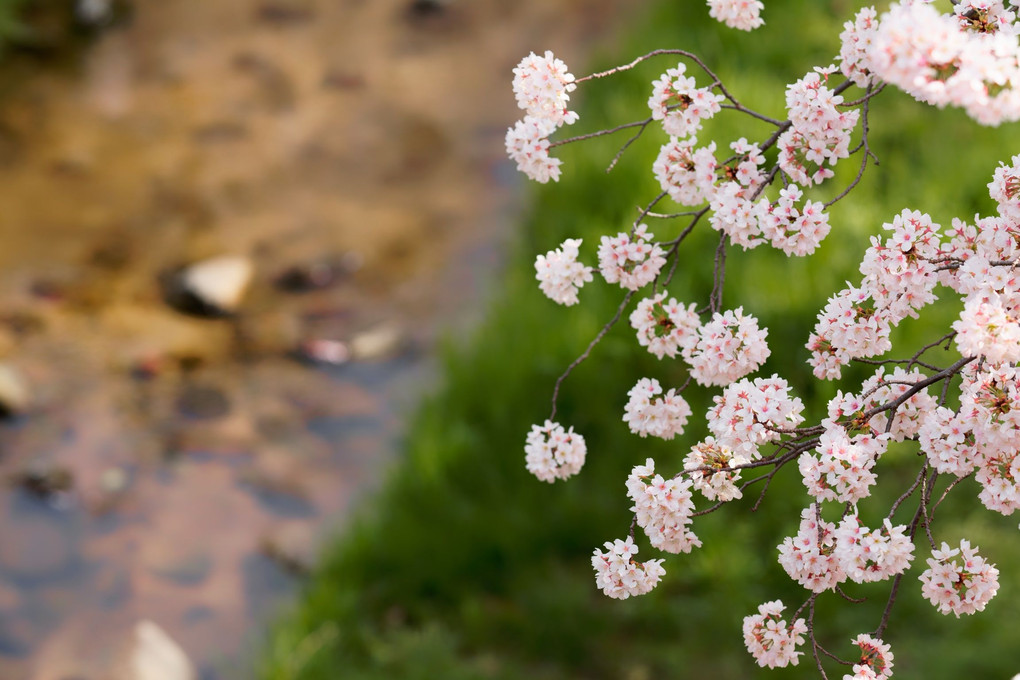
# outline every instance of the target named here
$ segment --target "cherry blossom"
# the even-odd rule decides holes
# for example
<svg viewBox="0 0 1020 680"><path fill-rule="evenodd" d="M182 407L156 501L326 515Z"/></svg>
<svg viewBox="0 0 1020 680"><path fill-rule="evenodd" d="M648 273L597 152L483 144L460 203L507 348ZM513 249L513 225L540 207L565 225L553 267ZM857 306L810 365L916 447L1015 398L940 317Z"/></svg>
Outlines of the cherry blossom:
<svg viewBox="0 0 1020 680"><path fill-rule="evenodd" d="M798 461L803 480L809 494L820 501L833 500L843 503L854 503L870 495L870 488L877 481L873 469L878 457L883 451L889 435L882 435L858 444L852 441L843 427L828 420L822 422L827 427L820 437L816 455L806 454L801 456Z"/></svg>
<svg viewBox="0 0 1020 680"><path fill-rule="evenodd" d="M683 356L691 366L691 374L700 385L725 385L741 378L760 367L771 353L766 341L768 331L759 327L755 317L743 313L743 308L714 314L712 320L700 327L697 342L690 350L685 350Z"/></svg>
<svg viewBox="0 0 1020 680"><path fill-rule="evenodd" d="M653 81L653 92L648 101L653 120L660 120L666 133L674 137L686 137L697 133L703 121L711 118L720 111L720 104L724 98L711 92L710 88L697 88L695 78L686 75L686 65L680 62L677 67L669 69L657 80Z"/></svg>
<svg viewBox="0 0 1020 680"><path fill-rule="evenodd" d="M642 378L627 394L630 398L626 406L623 420L627 422L632 432L643 437L650 435L669 440L682 433L692 411L685 400L672 389L664 393L657 379Z"/></svg>
<svg viewBox="0 0 1020 680"><path fill-rule="evenodd" d="M526 57L514 68L513 89L519 107L527 112L528 116L541 121L547 121L553 129L565 124L573 124L578 118L578 114L566 108L570 92L576 89L574 76L568 72L563 61L555 57L551 51L546 51L544 56L537 56L533 52Z"/></svg>
<svg viewBox="0 0 1020 680"><path fill-rule="evenodd" d="M577 292L585 283L593 281L592 268L581 264L577 260L582 239L566 239L559 249L550 251L544 255L537 256L535 266L537 279L540 283L540 288L544 294L557 303L568 306L576 304L578 300Z"/></svg>
<svg viewBox="0 0 1020 680"><path fill-rule="evenodd" d="M694 510L691 489L694 481L686 477L676 477L667 480L654 472L654 461L649 457L644 465L635 466L626 482L627 495L634 502L631 511L635 513L635 521L645 532L654 547L669 553L689 553L694 548L702 545L700 540L689 528Z"/></svg>
<svg viewBox="0 0 1020 680"><path fill-rule="evenodd" d="M745 617L743 621L743 631L745 644L760 666L772 668L797 665L802 652L797 651L796 647L804 643L804 634L808 631L804 619L800 618L788 625L784 619L780 618L785 606L779 599L759 605L758 614Z"/></svg>
<svg viewBox="0 0 1020 680"><path fill-rule="evenodd" d="M621 233L614 237L603 236L598 250L600 270L607 283L618 283L623 287L635 291L651 282L665 263L664 252L660 246L651 242L653 234L647 232L647 225L641 224L636 227L632 235Z"/></svg>
<svg viewBox="0 0 1020 680"><path fill-rule="evenodd" d="M854 675L844 675L844 680L887 680L892 677L892 672L894 657L890 650L890 646L879 639L863 633L850 641L859 647L861 655L860 662L853 666Z"/></svg>
<svg viewBox="0 0 1020 680"><path fill-rule="evenodd" d="M781 439L781 429L794 428L802 423L804 405L799 398L790 396L789 386L786 380L774 375L768 378L745 379L729 384L720 395L713 398L715 406L710 409L707 415L709 429L720 444L749 459L760 457L758 446Z"/></svg>
<svg viewBox="0 0 1020 680"><path fill-rule="evenodd" d="M557 479L565 479L577 473L583 466L586 454L585 440L582 436L574 432L572 427L566 431L560 424L546 420L543 426L534 425L528 435L525 448L527 470L543 481L552 483Z"/></svg>
<svg viewBox="0 0 1020 680"><path fill-rule="evenodd" d="M829 218L821 204L808 200L798 209L796 205L803 196L803 192L795 184L780 190L780 199L773 205L764 199L758 204L759 214L758 222L763 236L776 248L789 255L803 256L812 254L830 231Z"/></svg>
<svg viewBox="0 0 1020 680"><path fill-rule="evenodd" d="M786 87L786 121L747 108L700 58L680 50L658 49L621 66L582 79L604 78L653 58L680 55L710 78L700 86L683 62L652 81L649 118L563 141L567 142L632 130L609 167L658 120L669 141L653 126L659 151L651 169L662 193L638 211L633 230L602 238L598 251L601 278L626 290L615 314L556 382L550 419L531 428L525 448L527 469L548 483L577 473L585 458L584 438L554 422L560 385L580 362L597 356L597 346L638 299L628 318L637 342L660 360L667 375L687 381L667 391L656 378L640 378L629 391L622 418L633 434L680 440L684 467L670 479L656 472L653 459L633 467L625 483L634 518L629 538L609 542L591 558L599 589L618 599L649 592L663 575L662 559L636 562L633 526L641 527L656 550L688 554L702 542L691 529L695 514L709 514L758 484L756 511L775 477L798 469L811 504L802 510L797 532L777 545L779 563L791 578L810 592L788 625L782 601L767 602L743 622L745 645L761 666L796 665L808 634L820 668L834 659L818 643L816 629L843 621L816 619L815 602L833 590L852 600L841 584L891 581L887 606L874 635L883 633L905 573L914 559L914 536L934 542L936 510L949 492L969 494L989 510L1008 516L1020 509L1020 153L992 170L987 188L997 214L951 217L945 230L928 213L912 207L874 221L873 232L853 253L861 277L827 299L806 342L812 374L820 380L839 380L850 364L858 384L808 387L802 394L831 396L823 412L806 424L804 404L781 376L748 378L769 359L768 331L740 307L725 311L727 264L759 255L733 252L768 244L790 257L827 252L821 244L830 231L828 207L852 193L880 155L869 143L871 101L890 84L935 107L958 106L981 125L1020 120L1020 32L1015 7L1000 0L960 0L946 13L924 0L901 0L882 14L867 6L843 24L837 66L816 67ZM521 171L540 183L559 179L561 162L549 156L551 134L578 117L566 107L577 82L561 61L550 53L528 55L514 71L514 92L525 115L506 135L506 149ZM922 594L945 615L980 612L998 589L998 572L966 540L934 550L919 578ZM593 280L593 269L578 262L580 239L569 239L535 260L540 289L560 305L578 304L578 289ZM892 486L897 499L885 517L867 527L879 465L892 441L890 469L915 465L916 481L905 491ZM886 679L892 676L893 655L883 639L860 633L846 680ZM935 303L954 305L952 326L920 347L900 347L906 318L919 319ZM759 141L711 139L705 120L746 115L771 128ZM708 236L715 244L712 291L681 275L689 245ZM762 24L757 0L709 0L710 15L732 27L749 30ZM705 417L709 435L696 443L682 440L686 430L700 431L686 399L699 393L714 400ZM835 165L856 153L860 162L836 174ZM714 505L695 513L695 489ZM656 243L645 222L655 220L663 241ZM670 201L690 209L672 213L659 202ZM915 518L908 524L892 524L907 511ZM639 299L632 293L650 285L652 290Z"/></svg>
<svg viewBox="0 0 1020 680"><path fill-rule="evenodd" d="M749 31L759 27L764 24L764 20L759 16L764 7L763 3L759 0L707 0L710 8L710 16L730 27L745 31Z"/></svg>
<svg viewBox="0 0 1020 680"><path fill-rule="evenodd" d="M870 55L874 38L877 28L877 13L873 7L865 7L858 12L853 21L847 21L844 25L844 30L839 36L841 45L840 54L840 71L858 86L864 88L871 84L873 79L871 74Z"/></svg>
<svg viewBox="0 0 1020 680"><path fill-rule="evenodd" d="M517 169L539 183L546 183L550 180L558 181L561 173L560 168L562 161L549 156L549 142L548 137L553 131L547 123L527 115L506 132L506 149L509 157L517 163Z"/></svg>
<svg viewBox="0 0 1020 680"><path fill-rule="evenodd" d="M848 578L856 583L864 583L884 580L903 572L908 568L913 558L914 545L906 532L908 528L903 525L893 526L887 517L881 528L873 531L862 525L856 514L850 514L844 518L834 532L835 542L835 552Z"/></svg>
<svg viewBox="0 0 1020 680"><path fill-rule="evenodd" d="M728 447L717 443L713 437L708 437L704 441L694 445L684 460L685 471L689 472L696 488L709 500L727 501L742 498L742 491L735 485L740 478L740 471L730 469L750 461L743 456L735 453Z"/></svg>
<svg viewBox="0 0 1020 680"><path fill-rule="evenodd" d="M834 524L820 520L817 506L813 504L802 511L798 532L795 536L786 538L778 547L780 564L791 578L807 589L817 593L832 589L847 578L842 562L836 552Z"/></svg>
<svg viewBox="0 0 1020 680"><path fill-rule="evenodd" d="M591 560L592 565L596 572L596 584L607 596L617 599L623 599L647 593L655 587L665 572L661 565L662 559L655 559L642 563L635 561L632 557L639 551L629 536L625 541L617 539L604 544L606 552L595 550Z"/></svg>
<svg viewBox="0 0 1020 680"><path fill-rule="evenodd" d="M943 614L953 613L958 616L982 611L998 590L998 570L983 559L967 540L962 539L959 548L950 548L948 543L943 542L940 550L933 550L931 558L927 559L928 568L918 577L922 584L922 595L927 599Z"/></svg>
<svg viewBox="0 0 1020 680"><path fill-rule="evenodd" d="M692 303L686 308L671 297L667 302L665 293L661 293L653 297L641 300L629 318L631 325L637 332L639 346L647 347L649 352L661 359L665 356L674 357L682 350L688 351L693 349L697 342L700 320Z"/></svg>
<svg viewBox="0 0 1020 680"><path fill-rule="evenodd" d="M653 165L653 171L662 188L676 202L685 206L695 206L712 199L715 189L714 185L717 162L714 154L716 147L714 141L705 147L695 148L698 139L692 136L685 139L670 138L669 142L661 147L659 155Z"/></svg>

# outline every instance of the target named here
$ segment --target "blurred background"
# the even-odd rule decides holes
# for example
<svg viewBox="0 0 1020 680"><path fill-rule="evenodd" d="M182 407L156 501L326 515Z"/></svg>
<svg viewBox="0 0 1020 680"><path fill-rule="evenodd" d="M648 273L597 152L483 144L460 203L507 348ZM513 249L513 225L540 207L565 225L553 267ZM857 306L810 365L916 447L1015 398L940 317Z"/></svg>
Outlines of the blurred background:
<svg viewBox="0 0 1020 680"><path fill-rule="evenodd" d="M622 3L604 0L552 3L266 0L177 1L5 0L0 4L0 404L6 416L0 438L0 679L110 679L138 649L138 622L152 621L185 652L202 678L252 676L252 651L276 608L309 569L321 536L340 524L352 499L374 485L417 394L436 380L428 359L438 333L469 327L518 211L519 183L504 159L502 135L515 114L507 79L521 55L550 41L575 54L609 36Z"/></svg>
<svg viewBox="0 0 1020 680"><path fill-rule="evenodd" d="M519 116L510 87L511 69L528 52L552 49L578 77L660 47L683 47L704 56L744 104L782 118L784 86L837 55L839 27L864 3L842 0L767 2L766 26L748 36L711 21L704 3L669 0L162 0L1 0L0 5L0 407L0 680L468 679L817 677L812 663L775 672L758 669L743 648L739 621L764 601L781 597L795 609L805 596L776 563L776 545L794 530L807 497L795 472L777 480L756 516L749 513L756 494L694 524L706 547L688 556L667 557L665 581L651 595L618 603L595 590L589 559L592 549L627 532L630 520L623 482L630 467L651 455L664 471L678 468L690 444L702 438L710 391L688 391L695 417L685 439L667 443L635 438L621 421L627 391L642 375L682 385L684 367L640 353L629 327L617 327L563 386L559 419L588 438L589 461L578 479L546 486L524 472L523 442L530 425L547 417L552 384L614 311L620 291L592 283L576 308L560 309L537 291L532 261L567 237L583 237L582 259L592 264L599 235L619 232L659 190L649 167L665 137L651 128L608 175L605 169L624 137L559 148L565 177L552 187L527 187L503 154L504 131ZM1016 131L979 129L957 112L938 112L887 91L872 104L872 147L879 158L854 197L833 208L833 233L813 259L730 250L725 305L742 306L769 327L773 356L760 373L785 375L816 418L838 386L814 382L803 345L826 298L856 274L867 236L905 207L927 210L940 223L994 210L985 188L997 163L1016 152ZM1000 593L982 615L947 621L920 598L915 580L927 551L920 547L886 637L896 655L898 678L1009 678L1020 669L1020 556L1015 522L976 507L976 485L964 483L940 511L935 538L952 542L968 536L1002 572ZM578 134L645 117L651 81L676 62L667 58L577 90ZM852 591L868 601L853 607L833 596L819 601L820 638L835 652L850 655L849 639L876 627L887 592L880 583ZM704 300L711 285L712 233L693 234L670 291L681 300ZM883 487L862 517L874 523L916 475L915 450L906 445L883 458ZM902 347L937 338L958 310L950 303L899 329ZM763 125L720 115L704 133L722 141L768 134ZM649 229L665 241L683 226L654 220ZM853 390L869 372L858 369L841 386ZM857 170L852 162L832 184L843 186Z"/></svg>

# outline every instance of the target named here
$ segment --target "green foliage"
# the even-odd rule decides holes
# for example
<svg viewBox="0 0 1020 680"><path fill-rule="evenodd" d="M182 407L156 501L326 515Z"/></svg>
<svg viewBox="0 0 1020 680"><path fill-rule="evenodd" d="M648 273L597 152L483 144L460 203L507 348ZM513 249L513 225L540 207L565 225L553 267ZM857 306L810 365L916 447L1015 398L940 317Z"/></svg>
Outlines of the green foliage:
<svg viewBox="0 0 1020 680"><path fill-rule="evenodd" d="M622 296L619 289L594 283L582 291L582 305L564 310L545 299L534 284L532 260L569 237L584 237L588 263L600 235L619 232L636 217L635 207L659 193L649 168L663 137L650 129L608 176L603 169L628 133L559 149L565 169L561 184L535 190L532 210L508 263L502 292L471 344L447 349L445 387L422 407L407 436L404 460L353 526L331 547L296 609L274 630L261 673L266 680L357 678L749 678L760 673L742 646L740 619L766 599L782 598L795 609L805 596L776 563L776 545L793 530L807 497L794 469L777 478L756 514L750 514L757 492L694 524L705 548L666 560L667 576L654 593L622 602L607 599L595 589L588 557L604 541L625 535L631 521L623 482L630 468L650 455L665 472L679 467L689 445L706 433L702 417L713 393L696 387L685 392L696 415L684 440L669 443L635 438L620 420L627 391L641 375L678 385L687 375L680 362L660 361L638 350L627 322L620 323L563 385L557 419L585 435L590 455L582 474L566 483L542 484L523 470L523 442L530 425L547 417L553 381L610 317ZM810 377L804 343L827 296L858 276L856 267L871 235L903 208L923 208L941 222L992 208L984 188L997 161L1011 155L1005 131L981 130L955 112L936 112L890 90L872 104L872 146L883 165L870 169L855 194L832 210L833 233L813 259L793 260L762 247L751 254L730 248L725 306L743 306L769 328L773 355L761 373L787 376L817 418L836 385L820 385ZM852 16L856 3L800 0L769 5L766 26L752 35L739 34L711 21L702 3L654 2L621 49L598 60L601 68L659 47L682 47L702 55L744 104L782 118L784 85L835 55L840 22ZM937 540L971 536L1002 569L1002 590L985 613L960 621L944 618L920 598L917 577L926 549L905 578L889 634L900 678L1008 677L1017 671L1014 634L1020 622L1018 559L1014 525L976 507L974 484L964 485L939 513ZM582 86L580 132L643 118L651 79L675 63L662 58L614 78ZM876 627L889 586L852 589L870 600L855 606L826 595L819 603L820 638L833 652L850 654L849 638ZM671 291L679 300L702 301L711 285L715 233L703 227L685 245ZM882 459L882 496L861 504L865 521L877 522L887 502L909 486L917 467L910 448ZM903 328L898 339L907 348L941 335L954 308ZM768 132L727 111L712 122L710 135L724 141ZM816 677L807 657L799 668L761 672L765 678ZM827 198L857 174L853 159L816 198ZM649 228L662 240L677 232L678 225L652 220ZM853 370L845 383L851 389L867 372ZM932 647L931 640L950 636L954 644ZM639 535L642 558L653 552ZM909 502L896 520L908 521Z"/></svg>
<svg viewBox="0 0 1020 680"><path fill-rule="evenodd" d="M27 6L31 4L31 0L0 0L0 51L4 50L11 44L27 39L31 35L31 31L24 22L23 17Z"/></svg>

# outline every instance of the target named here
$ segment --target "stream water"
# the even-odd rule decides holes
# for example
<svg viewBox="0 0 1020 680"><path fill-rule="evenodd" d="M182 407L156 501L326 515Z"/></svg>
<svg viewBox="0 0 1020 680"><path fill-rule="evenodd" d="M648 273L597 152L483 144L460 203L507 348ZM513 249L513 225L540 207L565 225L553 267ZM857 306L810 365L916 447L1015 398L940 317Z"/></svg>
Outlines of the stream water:
<svg viewBox="0 0 1020 680"><path fill-rule="evenodd" d="M376 483L400 436L402 417L436 378L429 357L439 334L460 334L478 313L513 221L520 183L503 154L503 133L517 115L509 85L511 68L528 51L552 48L571 65L608 37L627 3L622 0L458 0L432 3L403 0L178 0L136 3L130 20L106 31L69 66L37 68L5 91L0 107L0 369L15 372L28 398L0 428L0 679L99 680L136 677L127 669L138 621L151 619L187 653L203 680L247 677L264 627L306 572L322 537L340 529L353 500ZM245 257L255 273L236 316L213 320L184 314L166 304L161 281L183 265L220 254Z"/></svg>

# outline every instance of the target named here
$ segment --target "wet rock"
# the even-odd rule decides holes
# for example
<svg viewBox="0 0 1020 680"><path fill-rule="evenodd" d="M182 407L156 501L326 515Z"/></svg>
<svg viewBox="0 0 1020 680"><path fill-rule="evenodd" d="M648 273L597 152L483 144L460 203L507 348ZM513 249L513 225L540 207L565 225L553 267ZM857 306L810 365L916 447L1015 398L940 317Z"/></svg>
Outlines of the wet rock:
<svg viewBox="0 0 1020 680"><path fill-rule="evenodd" d="M295 356L302 361L314 364L340 365L349 361L352 356L351 350L347 344L341 341L324 339L312 339L301 342L295 351Z"/></svg>
<svg viewBox="0 0 1020 680"><path fill-rule="evenodd" d="M450 8L453 4L453 0L412 0L410 7L411 14L417 16L431 16L441 14Z"/></svg>
<svg viewBox="0 0 1020 680"><path fill-rule="evenodd" d="M284 570L296 576L306 576L314 566L316 555L315 529L309 524L301 523L299 524L288 524L263 538L260 545L260 551L267 557L275 562Z"/></svg>
<svg viewBox="0 0 1020 680"><path fill-rule="evenodd" d="M101 487L106 493L113 494L119 493L125 490L130 482L130 476L127 470L121 467L112 467L103 471L100 480Z"/></svg>
<svg viewBox="0 0 1020 680"><path fill-rule="evenodd" d="M259 88L261 102L270 112L279 113L293 109L297 99L297 90L289 75L282 69L270 60L257 54L251 53L245 53L237 56L232 64L240 71L253 77Z"/></svg>
<svg viewBox="0 0 1020 680"><path fill-rule="evenodd" d="M85 25L92 26L100 26L109 22L113 16L113 4L112 0L78 0L75 4L75 15L79 22Z"/></svg>
<svg viewBox="0 0 1020 680"><path fill-rule="evenodd" d="M343 70L332 70L327 72L322 81L322 86L329 89L344 90L359 90L365 87L366 81L363 75Z"/></svg>
<svg viewBox="0 0 1020 680"><path fill-rule="evenodd" d="M250 135L247 127L239 122L225 121L204 125L195 129L193 135L196 142L203 143L210 143L233 142L245 139Z"/></svg>
<svg viewBox="0 0 1020 680"><path fill-rule="evenodd" d="M300 336L300 324L294 314L287 310L280 310L262 314L240 316L235 326L235 332L239 350L244 354L251 356L261 356L285 353L295 346Z"/></svg>
<svg viewBox="0 0 1020 680"><path fill-rule="evenodd" d="M327 259L320 259L294 265L282 272L275 280L276 287L283 291L291 293L302 293L327 288L339 282L361 267L363 259L360 253L350 252L339 257Z"/></svg>
<svg viewBox="0 0 1020 680"><path fill-rule="evenodd" d="M9 417L21 414L26 410L29 404L29 395L27 386L18 370L5 363L0 363L0 417Z"/></svg>
<svg viewBox="0 0 1020 680"><path fill-rule="evenodd" d="M56 496L70 492L74 485L74 479L70 470L59 466L38 465L13 473L10 478L11 483L42 499L51 499Z"/></svg>
<svg viewBox="0 0 1020 680"><path fill-rule="evenodd" d="M177 399L176 405L179 413L183 416L191 419L202 420L221 418L231 412L230 403L225 393L216 387L206 385L188 384L182 390Z"/></svg>
<svg viewBox="0 0 1020 680"><path fill-rule="evenodd" d="M115 238L106 243L99 245L92 251L89 260L92 265L110 271L119 271L131 264L134 253L134 249L130 238L123 233L118 233Z"/></svg>
<svg viewBox="0 0 1020 680"><path fill-rule="evenodd" d="M395 324L385 323L361 333L352 338L350 345L353 358L360 360L372 360L388 358L398 353L405 343L405 336Z"/></svg>
<svg viewBox="0 0 1020 680"><path fill-rule="evenodd" d="M134 632L134 647L131 653L131 673L126 680L197 680L197 674L192 663L181 647L161 628L151 620L142 620L137 625Z"/></svg>
<svg viewBox="0 0 1020 680"><path fill-rule="evenodd" d="M29 291L36 298L49 302L60 302L66 298L65 287L56 281L43 279L32 282Z"/></svg>
<svg viewBox="0 0 1020 680"><path fill-rule="evenodd" d="M274 24L294 24L306 22L314 18L314 8L310 0L273 0L262 2L258 8L258 18L263 21Z"/></svg>
<svg viewBox="0 0 1020 680"><path fill-rule="evenodd" d="M149 355L141 357L129 365L129 372L132 377L140 381L146 381L156 378L167 370L168 362L162 357L158 355Z"/></svg>
<svg viewBox="0 0 1020 680"><path fill-rule="evenodd" d="M150 560L154 560L150 567L153 573L162 578L182 586L193 586L202 583L212 571L213 561L209 554L202 552L192 552L180 555L176 550L168 549L167 554L154 556L150 555Z"/></svg>
<svg viewBox="0 0 1020 680"><path fill-rule="evenodd" d="M179 310L196 315L218 317L231 315L236 312L252 280L254 269L252 262L245 256L221 256L202 261L189 266L170 276L163 286L167 302Z"/></svg>
<svg viewBox="0 0 1020 680"><path fill-rule="evenodd" d="M290 451L286 449L274 447L265 449L259 452L252 464L241 471L238 479L240 486L251 494L264 509L280 517L309 517L317 514L315 507L309 499L305 481L308 471L301 465L301 461Z"/></svg>
<svg viewBox="0 0 1020 680"><path fill-rule="evenodd" d="M99 604L103 609L112 610L119 608L128 602L134 593L130 572L125 567L110 563L105 563L99 570L92 583L92 591L95 595Z"/></svg>

